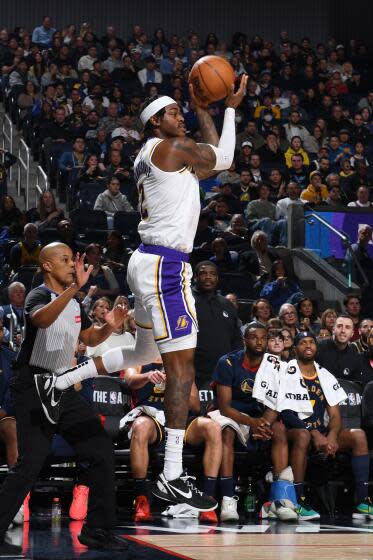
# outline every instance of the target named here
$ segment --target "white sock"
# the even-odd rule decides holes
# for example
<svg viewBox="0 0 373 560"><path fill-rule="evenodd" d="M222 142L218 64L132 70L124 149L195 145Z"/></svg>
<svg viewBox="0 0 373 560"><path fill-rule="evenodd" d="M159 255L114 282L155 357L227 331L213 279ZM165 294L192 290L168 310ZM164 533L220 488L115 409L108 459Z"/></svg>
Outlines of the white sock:
<svg viewBox="0 0 373 560"><path fill-rule="evenodd" d="M145 329L137 327L135 343L133 345L114 348L107 351L102 355L103 364L107 373L113 373L125 368L134 367L151 363L155 361L159 358L159 351L154 339L153 333L151 329Z"/></svg>
<svg viewBox="0 0 373 560"><path fill-rule="evenodd" d="M183 473L182 455L185 430L165 428L166 438L165 454L163 474L167 480L173 480L179 477Z"/></svg>
<svg viewBox="0 0 373 560"><path fill-rule="evenodd" d="M114 348L109 350L102 355L103 364L107 373L115 373L125 368L148 364L156 361L159 357L159 352L151 329L145 329L138 327L136 334L136 340L134 345ZM60 375L56 383L57 390L64 390L78 382L97 376L99 374L93 360L89 360Z"/></svg>
<svg viewBox="0 0 373 560"><path fill-rule="evenodd" d="M90 378L95 377L99 374L96 367L94 360L92 359L87 361L58 376L55 386L58 390L64 390L73 385L86 379Z"/></svg>

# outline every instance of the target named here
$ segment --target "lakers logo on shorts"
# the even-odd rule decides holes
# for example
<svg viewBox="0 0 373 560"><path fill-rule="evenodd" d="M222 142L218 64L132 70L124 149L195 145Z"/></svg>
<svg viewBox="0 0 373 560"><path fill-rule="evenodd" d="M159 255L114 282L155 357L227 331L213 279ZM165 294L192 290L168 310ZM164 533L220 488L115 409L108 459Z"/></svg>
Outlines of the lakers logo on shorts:
<svg viewBox="0 0 373 560"><path fill-rule="evenodd" d="M175 330L179 331L182 330L187 329L187 328L189 324L189 319L187 315L180 315L177 320L177 324Z"/></svg>

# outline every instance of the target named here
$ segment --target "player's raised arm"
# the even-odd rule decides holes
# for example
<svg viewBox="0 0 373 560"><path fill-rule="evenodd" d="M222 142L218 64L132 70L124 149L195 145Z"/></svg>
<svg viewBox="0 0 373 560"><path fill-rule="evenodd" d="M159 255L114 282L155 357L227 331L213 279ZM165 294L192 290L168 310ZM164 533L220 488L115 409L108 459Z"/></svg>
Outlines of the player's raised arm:
<svg viewBox="0 0 373 560"><path fill-rule="evenodd" d="M183 159L183 163L192 166L199 178L204 178L214 174L218 171L229 169L232 163L234 157L235 141L235 110L241 102L246 90L248 76L244 75L241 79L240 87L235 94L233 85L230 95L226 99L226 108L222 133L220 139L218 135L212 118L208 110L208 106L204 104L195 96L192 84L189 85L191 98L196 106L196 111L202 138L205 143L198 144L186 137L182 138L175 138L173 142L173 148L175 151L175 157Z"/></svg>

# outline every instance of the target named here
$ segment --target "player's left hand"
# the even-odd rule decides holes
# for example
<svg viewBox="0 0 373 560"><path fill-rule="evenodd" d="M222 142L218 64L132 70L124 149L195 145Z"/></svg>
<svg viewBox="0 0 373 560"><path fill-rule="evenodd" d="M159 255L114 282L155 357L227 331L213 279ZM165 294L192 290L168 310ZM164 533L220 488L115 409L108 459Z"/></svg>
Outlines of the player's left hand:
<svg viewBox="0 0 373 560"><path fill-rule="evenodd" d="M247 86L248 77L245 73L241 78L239 89L234 93L234 85L233 85L230 93L227 97L225 102L226 106L232 108L236 109L241 103L246 92Z"/></svg>
<svg viewBox="0 0 373 560"><path fill-rule="evenodd" d="M127 315L128 311L123 305L118 305L111 310L107 312L104 318L106 323L111 326L113 330L118 330L122 328L124 320Z"/></svg>

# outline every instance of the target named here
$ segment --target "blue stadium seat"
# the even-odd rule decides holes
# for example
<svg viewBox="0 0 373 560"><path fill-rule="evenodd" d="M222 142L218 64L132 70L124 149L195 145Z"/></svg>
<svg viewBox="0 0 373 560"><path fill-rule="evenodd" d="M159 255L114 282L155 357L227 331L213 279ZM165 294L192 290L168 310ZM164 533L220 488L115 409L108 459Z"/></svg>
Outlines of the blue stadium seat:
<svg viewBox="0 0 373 560"><path fill-rule="evenodd" d="M79 207L86 209L93 209L96 200L99 194L103 193L106 189L106 185L102 183L81 183L79 186Z"/></svg>
<svg viewBox="0 0 373 560"><path fill-rule="evenodd" d="M138 226L141 220L140 214L137 212L126 212L120 211L115 213L114 218L114 229L118 230L128 241L127 245L135 247L139 246L140 240L138 233Z"/></svg>
<svg viewBox="0 0 373 560"><path fill-rule="evenodd" d="M71 218L76 232L82 236L87 243L95 242L96 243L105 243L108 232L107 217L105 211L99 211L87 208L79 208L71 213Z"/></svg>

